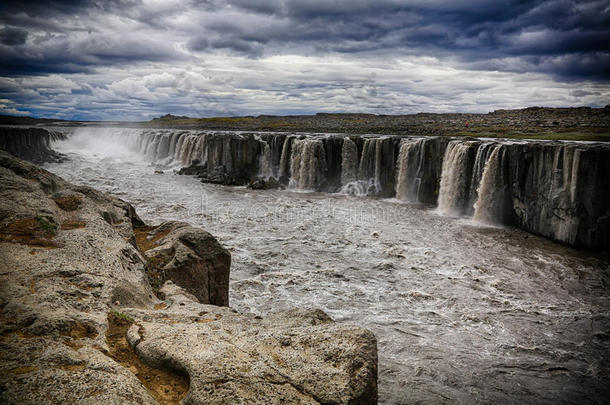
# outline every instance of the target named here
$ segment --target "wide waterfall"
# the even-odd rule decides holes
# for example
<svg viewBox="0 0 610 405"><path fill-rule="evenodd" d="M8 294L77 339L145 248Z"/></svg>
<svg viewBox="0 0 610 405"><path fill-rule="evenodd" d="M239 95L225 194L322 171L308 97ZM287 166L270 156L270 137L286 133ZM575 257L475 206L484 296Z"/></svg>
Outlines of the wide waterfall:
<svg viewBox="0 0 610 405"><path fill-rule="evenodd" d="M460 139L437 137L424 137L266 133L119 129L97 128L98 136L92 138L96 150L102 151L114 148L119 142L157 166L184 167L183 173L198 175L203 181L244 186L258 178L275 179L274 184L289 188L364 196L395 197L401 201L436 206L440 215L472 217L480 223L516 226L570 244L607 250L610 243L610 208L607 203L610 198L610 147L601 144ZM75 130L71 142L82 142L82 130Z"/></svg>

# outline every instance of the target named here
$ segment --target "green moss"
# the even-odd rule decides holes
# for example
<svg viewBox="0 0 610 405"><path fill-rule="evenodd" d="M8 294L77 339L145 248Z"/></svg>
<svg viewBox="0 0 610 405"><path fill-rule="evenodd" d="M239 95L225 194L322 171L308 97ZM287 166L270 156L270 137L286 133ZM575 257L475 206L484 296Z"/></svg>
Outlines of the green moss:
<svg viewBox="0 0 610 405"><path fill-rule="evenodd" d="M135 322L134 318L129 315L119 311L115 310L111 310L110 313L116 317L124 320L130 323L134 323Z"/></svg>
<svg viewBox="0 0 610 405"><path fill-rule="evenodd" d="M49 222L42 218L38 218L38 222L41 230L46 234L49 235L56 235L57 231L57 225L53 223Z"/></svg>

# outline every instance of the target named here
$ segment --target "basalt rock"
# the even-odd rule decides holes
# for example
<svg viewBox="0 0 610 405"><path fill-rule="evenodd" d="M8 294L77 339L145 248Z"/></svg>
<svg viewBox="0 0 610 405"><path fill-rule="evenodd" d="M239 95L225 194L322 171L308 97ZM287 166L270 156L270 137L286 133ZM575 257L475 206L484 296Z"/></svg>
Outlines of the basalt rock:
<svg viewBox="0 0 610 405"><path fill-rule="evenodd" d="M248 188L255 190L267 190L274 189L283 188L282 184L279 181L272 177L266 179L260 178L253 181L248 184Z"/></svg>
<svg viewBox="0 0 610 405"><path fill-rule="evenodd" d="M50 144L53 141L64 139L65 135L59 132L51 130L39 128L7 127L0 127L0 149L20 158L37 163L50 162L57 162L65 159L65 156L51 149Z"/></svg>
<svg viewBox="0 0 610 405"><path fill-rule="evenodd" d="M522 228L567 244L592 248L599 250L610 250L610 147L601 145L594 147L584 144L568 144L541 143L522 145L506 145L504 161L508 203L512 211L512 216L506 222L515 224Z"/></svg>

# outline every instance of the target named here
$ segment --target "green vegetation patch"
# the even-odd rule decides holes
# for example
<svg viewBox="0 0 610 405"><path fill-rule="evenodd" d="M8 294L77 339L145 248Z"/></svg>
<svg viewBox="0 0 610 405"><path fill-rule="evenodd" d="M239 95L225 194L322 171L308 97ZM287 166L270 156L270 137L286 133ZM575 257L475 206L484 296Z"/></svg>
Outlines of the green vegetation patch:
<svg viewBox="0 0 610 405"><path fill-rule="evenodd" d="M111 310L110 313L112 315L116 317L117 318L121 319L130 323L134 323L135 321L135 319L129 315L119 311L115 310Z"/></svg>
<svg viewBox="0 0 610 405"><path fill-rule="evenodd" d="M45 234L55 236L57 233L58 228L57 224L49 222L42 218L38 218L38 221L40 228Z"/></svg>

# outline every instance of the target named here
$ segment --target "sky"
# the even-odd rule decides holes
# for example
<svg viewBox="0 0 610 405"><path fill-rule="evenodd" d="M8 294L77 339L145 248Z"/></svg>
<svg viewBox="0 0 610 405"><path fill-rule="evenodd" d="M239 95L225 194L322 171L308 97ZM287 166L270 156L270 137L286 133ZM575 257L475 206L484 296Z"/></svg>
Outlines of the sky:
<svg viewBox="0 0 610 405"><path fill-rule="evenodd" d="M547 0L543 1L511 0L347 0L185 0L103 0L7 1L0 2L0 114L83 120L147 120L167 113L197 117L272 114L309 114L319 112L356 112L382 114L406 114L420 112L489 112L497 109L536 106L603 106L610 103L610 0L594 1Z"/></svg>

